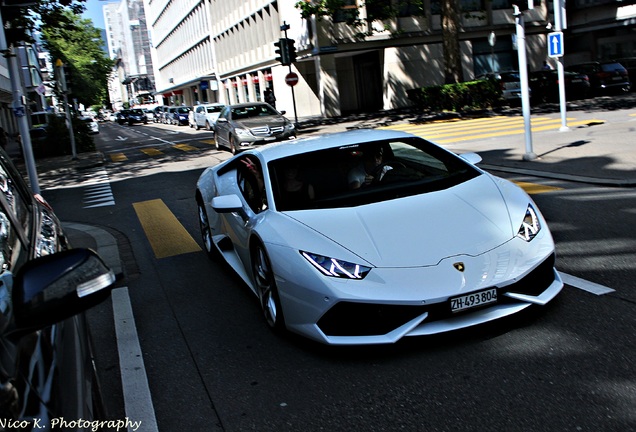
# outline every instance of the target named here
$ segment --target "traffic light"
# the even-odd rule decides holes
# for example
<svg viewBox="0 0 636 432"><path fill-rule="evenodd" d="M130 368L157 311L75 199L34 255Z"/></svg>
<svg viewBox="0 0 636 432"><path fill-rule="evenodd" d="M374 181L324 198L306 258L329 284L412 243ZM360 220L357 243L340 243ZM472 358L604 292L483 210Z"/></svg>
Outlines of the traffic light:
<svg viewBox="0 0 636 432"><path fill-rule="evenodd" d="M66 65L63 68L64 79L66 86L66 92L71 93L72 81L72 70L70 66Z"/></svg>
<svg viewBox="0 0 636 432"><path fill-rule="evenodd" d="M296 55L295 40L291 39L287 39L289 61L290 65L296 61Z"/></svg>
<svg viewBox="0 0 636 432"><path fill-rule="evenodd" d="M274 51L277 54L276 61L280 62L283 65L290 65L288 39L284 38L280 38L279 41L273 44L278 48Z"/></svg>

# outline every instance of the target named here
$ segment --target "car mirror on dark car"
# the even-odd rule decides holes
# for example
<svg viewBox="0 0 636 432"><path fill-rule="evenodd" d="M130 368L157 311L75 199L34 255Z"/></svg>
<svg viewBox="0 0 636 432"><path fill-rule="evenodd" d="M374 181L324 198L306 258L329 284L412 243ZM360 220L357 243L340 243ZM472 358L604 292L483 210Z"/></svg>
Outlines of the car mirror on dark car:
<svg viewBox="0 0 636 432"><path fill-rule="evenodd" d="M40 329L64 320L84 311L106 299L110 293L110 289L116 278L114 274L96 253L89 249L78 248L64 251L32 260L26 263L18 272L13 282L13 309L17 331Z"/></svg>

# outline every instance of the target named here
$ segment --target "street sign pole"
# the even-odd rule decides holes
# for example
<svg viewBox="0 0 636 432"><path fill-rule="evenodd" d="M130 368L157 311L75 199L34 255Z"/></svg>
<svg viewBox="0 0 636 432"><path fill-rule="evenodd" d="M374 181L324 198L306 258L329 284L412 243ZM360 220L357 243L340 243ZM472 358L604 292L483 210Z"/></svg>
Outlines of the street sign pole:
<svg viewBox="0 0 636 432"><path fill-rule="evenodd" d="M12 47L8 47L4 27L4 22L0 11L0 49L6 58L9 68L9 74L13 95L13 109L16 116L21 140L22 150L28 177L31 189L34 194L40 194L40 189L31 141L26 107L24 105L21 81L19 68L17 62L17 58Z"/></svg>
<svg viewBox="0 0 636 432"><path fill-rule="evenodd" d="M295 86L290 86L291 90L293 106L295 122L294 123L295 127L298 127L298 121L295 96L294 87ZM287 38L287 31L290 27L289 24L288 24L284 21L282 26L280 28L283 32L284 30L284 36L286 40ZM288 72L289 74L293 73L292 68L292 64L290 63L288 67Z"/></svg>
<svg viewBox="0 0 636 432"><path fill-rule="evenodd" d="M519 71L521 88L522 110L524 121L525 152L523 159L528 161L536 159L537 155L533 151L530 111L529 85L527 65L527 59L525 37L525 32L523 14L515 4L514 7L514 13L516 30Z"/></svg>
<svg viewBox="0 0 636 432"><path fill-rule="evenodd" d="M565 88L565 80L563 58L564 49L563 42L563 36L562 31L564 27L565 17L563 16L565 12L564 8L562 6L562 0L554 0L553 10L554 8L555 31L561 33L560 44L560 55L556 56L557 62L557 69L559 84L559 97L560 103L561 125L560 131L569 131L570 129L567 125L567 112ZM549 46L549 50L554 48Z"/></svg>

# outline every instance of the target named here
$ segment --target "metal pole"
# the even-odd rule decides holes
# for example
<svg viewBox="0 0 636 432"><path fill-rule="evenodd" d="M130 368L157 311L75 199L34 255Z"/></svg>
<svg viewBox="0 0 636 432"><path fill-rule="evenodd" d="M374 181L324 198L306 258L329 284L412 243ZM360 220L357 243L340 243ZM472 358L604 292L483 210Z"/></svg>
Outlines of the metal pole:
<svg viewBox="0 0 636 432"><path fill-rule="evenodd" d="M531 128L529 89L526 49L523 14L515 4L514 9L515 22L517 39L517 46L519 69L521 89L522 109L524 121L525 149L524 160L534 160L538 156L533 152L533 148Z"/></svg>
<svg viewBox="0 0 636 432"><path fill-rule="evenodd" d="M569 131L570 129L567 125L567 106L565 90L565 82L564 71L563 56L557 58L557 69L559 85L559 99L560 103L561 125L560 131ZM562 0L554 0L553 10L554 8L555 31L559 32L563 30Z"/></svg>
<svg viewBox="0 0 636 432"><path fill-rule="evenodd" d="M291 89L293 106L295 122L293 126L298 127L298 121L296 105L294 86L290 86ZM281 25L281 29L283 29L285 39L287 39L287 30L289 29L289 25L284 21L282 27ZM289 73L293 72L292 69L292 64L288 65L288 71Z"/></svg>
<svg viewBox="0 0 636 432"><path fill-rule="evenodd" d="M23 155L31 189L34 194L41 194L36 167L33 153L26 108L24 104L24 97L22 91L17 59L13 51L13 47L8 47L4 27L4 22L0 11L0 25L2 28L0 31L0 50L7 59L13 96L13 111L17 118L18 127L21 139Z"/></svg>

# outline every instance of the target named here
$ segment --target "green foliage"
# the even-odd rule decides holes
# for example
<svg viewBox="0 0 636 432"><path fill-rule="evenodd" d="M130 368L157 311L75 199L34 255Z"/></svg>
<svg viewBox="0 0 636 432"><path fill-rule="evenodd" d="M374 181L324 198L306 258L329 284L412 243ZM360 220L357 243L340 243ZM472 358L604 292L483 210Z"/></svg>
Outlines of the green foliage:
<svg viewBox="0 0 636 432"><path fill-rule="evenodd" d="M66 119L62 116L52 114L46 117L48 123L45 129L45 133L37 136L32 132L32 144L35 158L39 158L73 154L72 151L69 132L66 126ZM77 116L73 116L72 119L76 148L77 153L95 151L95 146L93 138L89 133L88 125L84 122L80 121Z"/></svg>
<svg viewBox="0 0 636 432"><path fill-rule="evenodd" d="M54 62L58 59L62 61L72 77L71 82L67 84L73 97L85 105L101 105L107 98L107 79L113 65L112 61L101 48L103 41L101 37L101 31L93 26L92 21L84 19L67 9L62 14L70 25L66 26L52 26L46 25L41 28L45 48L49 51Z"/></svg>
<svg viewBox="0 0 636 432"><path fill-rule="evenodd" d="M33 43L32 33L38 30L42 27L53 26L66 27L73 24L67 20L66 12L70 11L75 14L80 15L85 9L84 4L86 0L39 0L33 5L26 7L18 7L10 6L2 7L2 16L5 26L5 32L8 45L15 45L20 42Z"/></svg>
<svg viewBox="0 0 636 432"><path fill-rule="evenodd" d="M483 109L492 108L498 105L501 101L501 88L496 83L490 80L478 80L459 83L413 89L407 92L409 99L417 106L421 108L433 111L459 111L469 109Z"/></svg>

